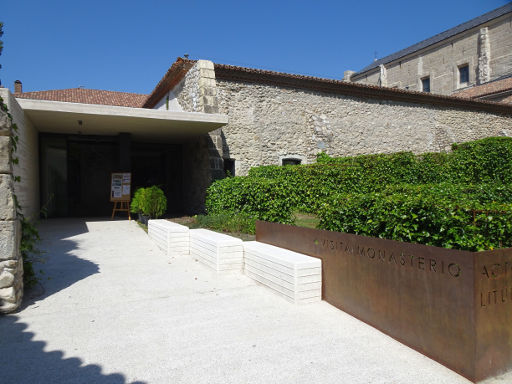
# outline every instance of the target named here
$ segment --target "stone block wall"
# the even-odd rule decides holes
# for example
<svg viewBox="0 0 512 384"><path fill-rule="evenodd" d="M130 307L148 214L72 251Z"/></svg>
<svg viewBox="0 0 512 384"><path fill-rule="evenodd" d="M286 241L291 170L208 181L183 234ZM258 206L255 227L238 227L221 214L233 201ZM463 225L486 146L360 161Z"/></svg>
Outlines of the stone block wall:
<svg viewBox="0 0 512 384"><path fill-rule="evenodd" d="M15 175L20 177L20 182L16 182L14 188L24 216L32 220L39 218L40 205L39 198L39 149L38 134L37 130L25 114L17 101L7 88L0 88L0 94L8 108L14 122L18 128L17 134L19 138L16 156L19 160L19 163L15 165L13 171ZM0 143L0 157L3 151Z"/></svg>
<svg viewBox="0 0 512 384"><path fill-rule="evenodd" d="M280 165L280 159L290 154L302 157L304 163L315 162L317 153L323 151L334 156L347 156L404 151L411 151L415 153L449 151L452 143L469 141L491 136L512 136L512 116L461 108L455 108L431 105L427 102L423 103L403 102L383 99L355 97L339 94L256 83L221 79L217 77L219 112L229 116L229 123L222 128L224 141L224 153L235 159L237 175L245 175L251 167L263 165Z"/></svg>
<svg viewBox="0 0 512 384"><path fill-rule="evenodd" d="M188 112L218 113L217 91L215 75L214 65L211 61L203 60L198 60L193 67L189 70L184 78L172 91L182 109ZM221 129L218 129L205 136L209 160L209 176L208 184L213 180L224 176L223 167L223 150L221 133Z"/></svg>
<svg viewBox="0 0 512 384"><path fill-rule="evenodd" d="M384 71L378 67L367 72L351 76L351 81L366 84L379 85L421 91L421 79L430 76L430 88L432 93L449 95L458 90L484 83L512 73L512 15L509 13L431 46L405 56L384 65ZM459 78L458 67L467 64L469 67L469 84L459 84Z"/></svg>
<svg viewBox="0 0 512 384"><path fill-rule="evenodd" d="M0 110L0 313L6 313L14 311L20 305L23 293L23 265L20 252L21 229L19 221L16 214L16 208L14 198L14 182L13 171L11 163L11 147L10 138L12 134L12 123L6 112Z"/></svg>

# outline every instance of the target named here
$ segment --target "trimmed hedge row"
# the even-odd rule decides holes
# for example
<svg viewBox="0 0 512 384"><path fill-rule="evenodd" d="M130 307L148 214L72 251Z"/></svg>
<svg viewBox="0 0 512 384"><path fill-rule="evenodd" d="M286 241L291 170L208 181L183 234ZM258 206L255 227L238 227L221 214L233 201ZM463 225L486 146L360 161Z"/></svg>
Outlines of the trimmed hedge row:
<svg viewBox="0 0 512 384"><path fill-rule="evenodd" d="M208 191L206 207L209 213L241 212L257 219L287 223L292 221L291 212L295 210L319 214L322 228L453 248L476 250L510 246L511 233L512 175L512 138L499 137L485 139L453 146L453 153L430 153L418 156L408 152L340 158L332 158L325 154L319 154L317 164L296 166L264 166L251 169L247 177L228 178L214 182Z"/></svg>
<svg viewBox="0 0 512 384"><path fill-rule="evenodd" d="M206 209L209 214L220 214L228 212L238 212L252 216L255 219L274 222L291 223L292 221L291 215L293 207L292 201L288 197L289 192L286 186L276 180L272 180L263 178L243 177L231 177L214 182L208 190L206 202Z"/></svg>
<svg viewBox="0 0 512 384"><path fill-rule="evenodd" d="M383 191L364 194L336 194L326 201L319 212L320 220L320 228L331 230L437 246L475 251L505 247L512 247L512 185L457 185L443 183L434 185L410 186L403 185L396 188L389 188Z"/></svg>

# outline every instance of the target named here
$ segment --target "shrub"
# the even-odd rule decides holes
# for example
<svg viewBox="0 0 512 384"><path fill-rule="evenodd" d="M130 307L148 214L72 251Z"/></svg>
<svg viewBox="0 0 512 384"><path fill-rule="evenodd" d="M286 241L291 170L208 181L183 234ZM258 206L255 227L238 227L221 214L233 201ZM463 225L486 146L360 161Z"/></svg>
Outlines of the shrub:
<svg viewBox="0 0 512 384"><path fill-rule="evenodd" d="M407 152L334 158L322 152L318 155L316 164L291 166L264 166L251 169L247 177L237 177L216 181L208 190L207 207L209 213L244 212L252 214L258 219L288 223L292 221L290 213L295 210L308 213L320 213L321 228L461 249L480 250L512 245L510 206L512 202L512 138L496 137L455 145L452 153L429 153L418 155Z"/></svg>
<svg viewBox="0 0 512 384"><path fill-rule="evenodd" d="M221 180L217 180L208 189L206 201L206 207L208 214L241 213L249 215L256 219L274 222L291 223L291 213L294 203L289 197L288 188L278 181L255 177L232 177Z"/></svg>
<svg viewBox="0 0 512 384"><path fill-rule="evenodd" d="M450 248L463 249L473 251L512 246L512 186L478 185L453 185L449 183L431 185L391 187L383 191L364 194L336 194L324 203L319 212L320 220L320 228L337 231Z"/></svg>
<svg viewBox="0 0 512 384"><path fill-rule="evenodd" d="M144 199L145 188L138 188L135 192L130 205L130 209L132 213L142 213L142 203Z"/></svg>
<svg viewBox="0 0 512 384"><path fill-rule="evenodd" d="M144 189L141 198L140 208L142 213L151 217L152 218L158 218L162 216L166 211L167 207L167 200L163 192L158 186L152 186Z"/></svg>

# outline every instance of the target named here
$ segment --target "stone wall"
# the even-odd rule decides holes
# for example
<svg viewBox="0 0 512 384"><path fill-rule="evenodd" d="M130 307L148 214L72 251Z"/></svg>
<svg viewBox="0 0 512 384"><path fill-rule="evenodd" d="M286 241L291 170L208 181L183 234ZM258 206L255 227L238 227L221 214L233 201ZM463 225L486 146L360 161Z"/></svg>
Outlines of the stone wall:
<svg viewBox="0 0 512 384"><path fill-rule="evenodd" d="M29 219L38 219L40 210L39 201L39 153L38 132L31 122L26 116L21 107L7 88L0 88L0 95L8 107L14 121L18 128L17 134L19 138L16 156L20 162L14 166L14 174L20 177L20 182L15 183L15 192L22 209L22 213Z"/></svg>
<svg viewBox="0 0 512 384"><path fill-rule="evenodd" d="M430 88L432 93L445 94L451 94L455 91L466 87L470 87L512 73L512 15L508 14L490 21L429 47L385 64L385 71L378 67L362 74L352 75L351 80L355 82L421 91L421 79L430 76ZM459 84L458 66L469 64L469 84Z"/></svg>
<svg viewBox="0 0 512 384"><path fill-rule="evenodd" d="M188 112L218 113L217 94L214 66L211 61L203 60L198 60L181 81L174 88L169 94L175 97L181 109ZM213 179L223 177L223 159L222 152L223 148L220 128L205 136L209 158L209 163L210 173L208 183ZM160 101L157 106L161 105L163 101Z"/></svg>
<svg viewBox="0 0 512 384"><path fill-rule="evenodd" d="M222 128L224 149L223 154L225 158L235 158L236 175L244 175L253 166L279 164L281 158L291 155L301 156L305 162L315 162L317 152L324 151L333 156L342 156L403 151L412 151L416 153L447 151L452 143L468 141L490 136L512 136L512 117L492 113L422 104L364 98L262 84L228 80L216 78L219 112L229 116L229 123Z"/></svg>
<svg viewBox="0 0 512 384"><path fill-rule="evenodd" d="M14 183L13 170L11 164L11 148L10 137L12 133L12 124L6 112L0 110L0 313L7 313L13 311L20 305L23 293L23 265L20 252L20 240L21 232L20 223L17 217L14 199Z"/></svg>

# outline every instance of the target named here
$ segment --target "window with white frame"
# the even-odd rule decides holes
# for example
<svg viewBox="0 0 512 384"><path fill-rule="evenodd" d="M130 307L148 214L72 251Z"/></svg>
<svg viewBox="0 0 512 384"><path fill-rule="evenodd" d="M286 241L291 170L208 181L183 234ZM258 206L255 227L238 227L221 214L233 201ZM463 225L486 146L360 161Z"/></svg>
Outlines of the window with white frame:
<svg viewBox="0 0 512 384"><path fill-rule="evenodd" d="M469 64L465 64L458 67L458 83L459 87L465 87L469 85Z"/></svg>

